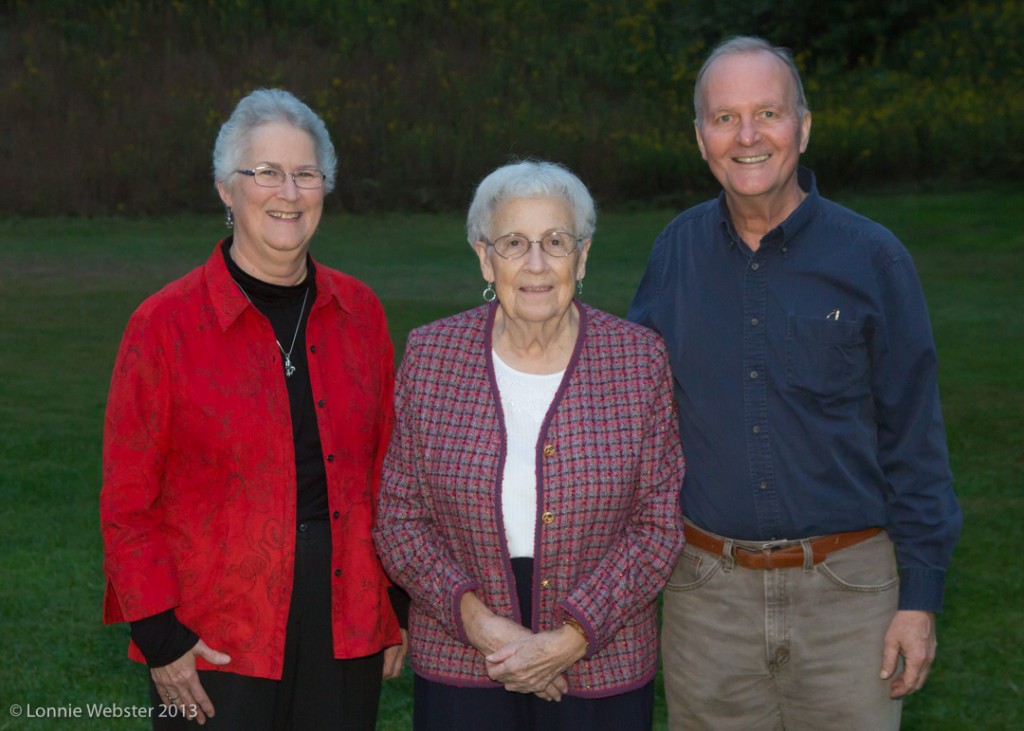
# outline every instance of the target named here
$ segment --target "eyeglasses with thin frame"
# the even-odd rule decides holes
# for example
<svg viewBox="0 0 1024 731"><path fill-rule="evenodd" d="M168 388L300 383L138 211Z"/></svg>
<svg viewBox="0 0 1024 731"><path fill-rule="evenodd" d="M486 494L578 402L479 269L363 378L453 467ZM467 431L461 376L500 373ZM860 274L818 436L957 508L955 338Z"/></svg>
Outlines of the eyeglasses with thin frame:
<svg viewBox="0 0 1024 731"><path fill-rule="evenodd" d="M583 240L570 232L556 231L544 235L540 240L530 240L527 236L517 233L511 233L498 237L492 242L482 239L486 244L492 247L497 254L503 258L511 260L520 258L528 253L533 243L537 243L546 254L553 257L566 257L573 253Z"/></svg>
<svg viewBox="0 0 1024 731"><path fill-rule="evenodd" d="M318 189L322 187L325 176L321 170L314 168L304 168L288 173L278 168L264 165L249 169L239 169L234 172L251 177L259 187L274 188L284 185L289 175L299 189Z"/></svg>

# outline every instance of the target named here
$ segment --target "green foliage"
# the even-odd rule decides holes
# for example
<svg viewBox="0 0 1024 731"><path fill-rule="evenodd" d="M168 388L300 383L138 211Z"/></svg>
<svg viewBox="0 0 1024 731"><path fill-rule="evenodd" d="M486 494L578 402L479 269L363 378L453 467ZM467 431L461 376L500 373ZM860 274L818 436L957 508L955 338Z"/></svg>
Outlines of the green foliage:
<svg viewBox="0 0 1024 731"><path fill-rule="evenodd" d="M794 49L805 73L816 126L808 159L836 186L942 178L1013 179L1024 154L1024 11L1019 0L853 0L818 2L810 13L804 0L642 0L569 0L541 3L524 0L207 0L198 2L142 0L8 0L0 6L0 156L20 177L0 200L0 212L24 214L141 214L216 209L208 163L215 133L240 96L259 86L281 86L296 92L325 118L339 153L342 175L329 206L350 209L433 210L461 208L476 181L510 157L537 156L565 162L584 178L603 205L637 201L677 204L715 188L692 139L692 81L710 46L732 33L760 34ZM981 135L992 144L971 144Z"/></svg>
<svg viewBox="0 0 1024 731"><path fill-rule="evenodd" d="M815 113L815 129L808 158L825 180L867 182L879 180L878 171L890 170L892 180L924 180L943 178L959 181L978 179L1018 179L1024 155L1024 4L1017 2L965 2L954 11L939 12L932 24L909 33L897 44L887 63L861 68L828 86L812 79L807 90ZM822 127L825 140L815 136Z"/></svg>

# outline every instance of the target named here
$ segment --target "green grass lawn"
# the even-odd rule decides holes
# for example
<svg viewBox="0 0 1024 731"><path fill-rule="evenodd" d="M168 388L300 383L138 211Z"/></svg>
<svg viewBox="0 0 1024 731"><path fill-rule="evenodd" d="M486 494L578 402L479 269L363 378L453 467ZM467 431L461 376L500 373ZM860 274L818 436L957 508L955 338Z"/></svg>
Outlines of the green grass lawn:
<svg viewBox="0 0 1024 731"><path fill-rule="evenodd" d="M125 659L126 626L105 627L99 622L103 582L97 508L103 410L112 362L127 318L144 297L205 260L224 229L217 218L192 216L157 220L0 220L0 629L4 658L0 665L0 729L89 728L146 728L141 721L25 719L10 716L11 704L75 708L94 703L132 706L145 703L145 670ZM1024 607L1020 548L1024 545L1024 326L1022 322L1024 267L1024 198L1018 188L975 193L853 198L842 201L892 228L913 251L928 295L939 350L943 400L957 488L965 511L965 528L948 581L947 608L939 623L939 657L928 686L905 705L905 730L1024 728ZM479 303L483 284L459 216L404 215L353 217L329 214L312 246L315 258L367 281L384 300L398 353L410 328ZM674 216L670 211L602 213L589 262L584 299L615 314L624 314L655 234ZM411 683L408 673L385 687L380 729L408 729L411 716ZM656 720L664 728L664 709L659 698Z"/></svg>

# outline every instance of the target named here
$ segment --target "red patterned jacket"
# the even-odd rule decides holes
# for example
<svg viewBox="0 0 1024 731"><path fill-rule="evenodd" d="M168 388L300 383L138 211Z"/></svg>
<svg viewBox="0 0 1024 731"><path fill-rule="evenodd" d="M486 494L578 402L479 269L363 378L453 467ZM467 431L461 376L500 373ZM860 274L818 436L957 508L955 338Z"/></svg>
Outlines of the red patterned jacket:
<svg viewBox="0 0 1024 731"><path fill-rule="evenodd" d="M295 459L287 392L271 325L232 283L219 244L207 262L146 300L129 321L115 365L105 420L104 474L100 508L107 582L104 612L105 622L134 621L175 607L178 618L214 648L229 654L233 661L221 669L245 675L277 679L281 677L286 625L292 588L296 514ZM393 352L381 304L365 285L342 273L316 265L317 295L308 317L306 349L327 473L333 544L333 643L336 658L365 657L401 640L371 536L381 463L393 421ZM132 644L128 655L141 662L139 650ZM214 669L199 658L199 669Z"/></svg>
<svg viewBox="0 0 1024 731"><path fill-rule="evenodd" d="M684 469L666 350L656 333L579 303L580 331L566 374L543 423L537 446L537 515L534 560L534 631L558 629L568 614L582 623L591 641L587 656L566 671L571 696L600 697L626 692L647 683L655 674L657 661L656 597L670 574L683 542L678 496ZM498 687L487 676L483 658L468 642L459 612L461 594L473 589L493 612L520 621L502 520L500 488L505 444L503 418L491 360L491 331L497 305L486 305L413 331L410 335L396 390L396 426L386 458L375 539L387 572L413 596L410 618L410 661L415 671L430 680L466 687Z"/></svg>

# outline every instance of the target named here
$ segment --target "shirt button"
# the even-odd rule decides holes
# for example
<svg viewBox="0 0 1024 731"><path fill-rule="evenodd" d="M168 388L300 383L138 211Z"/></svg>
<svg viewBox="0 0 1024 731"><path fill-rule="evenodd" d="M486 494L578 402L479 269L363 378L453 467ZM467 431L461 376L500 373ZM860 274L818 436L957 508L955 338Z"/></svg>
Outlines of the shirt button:
<svg viewBox="0 0 1024 731"><path fill-rule="evenodd" d="M336 569L334 572L334 576L336 577L340 577L342 574L342 570L340 569Z"/></svg>
<svg viewBox="0 0 1024 731"><path fill-rule="evenodd" d="M338 511L334 511L333 514L333 518L336 519L340 518L340 512Z"/></svg>
<svg viewBox="0 0 1024 731"><path fill-rule="evenodd" d="M760 426L756 424L753 428L753 433L755 434L759 434L761 430Z"/></svg>
<svg viewBox="0 0 1024 731"><path fill-rule="evenodd" d="M757 379L758 377L758 373L755 369L755 371L751 371L750 376L751 379Z"/></svg>
<svg viewBox="0 0 1024 731"><path fill-rule="evenodd" d="M327 456L327 461L333 463L335 460L335 456L332 454L331 454Z"/></svg>
<svg viewBox="0 0 1024 731"><path fill-rule="evenodd" d="M549 525L554 522L555 516L551 511L546 511L541 515L541 520L544 525Z"/></svg>
<svg viewBox="0 0 1024 731"><path fill-rule="evenodd" d="M317 352L315 344L310 346L310 351L311 353L315 353Z"/></svg>
<svg viewBox="0 0 1024 731"><path fill-rule="evenodd" d="M550 588L552 584L551 580L546 579L542 580L540 584L541 588L546 589Z"/></svg>
<svg viewBox="0 0 1024 731"><path fill-rule="evenodd" d="M300 523L298 526L298 530L303 533L307 532L308 528L307 524L305 523Z"/></svg>
<svg viewBox="0 0 1024 731"><path fill-rule="evenodd" d="M325 400L320 399L322 400L317 401L317 406L321 408L325 406Z"/></svg>
<svg viewBox="0 0 1024 731"><path fill-rule="evenodd" d="M752 318L750 322L751 325L756 327L759 323L759 322L758 318Z"/></svg>
<svg viewBox="0 0 1024 731"><path fill-rule="evenodd" d="M751 269L756 270L760 269L759 268L759 263L755 262L754 261L751 265Z"/></svg>
<svg viewBox="0 0 1024 731"><path fill-rule="evenodd" d="M552 457L555 453L555 448L553 444L546 444L543 449L543 455L546 457Z"/></svg>
<svg viewBox="0 0 1024 731"><path fill-rule="evenodd" d="M762 480L759 484L759 489L763 490L767 489L767 482Z"/></svg>

